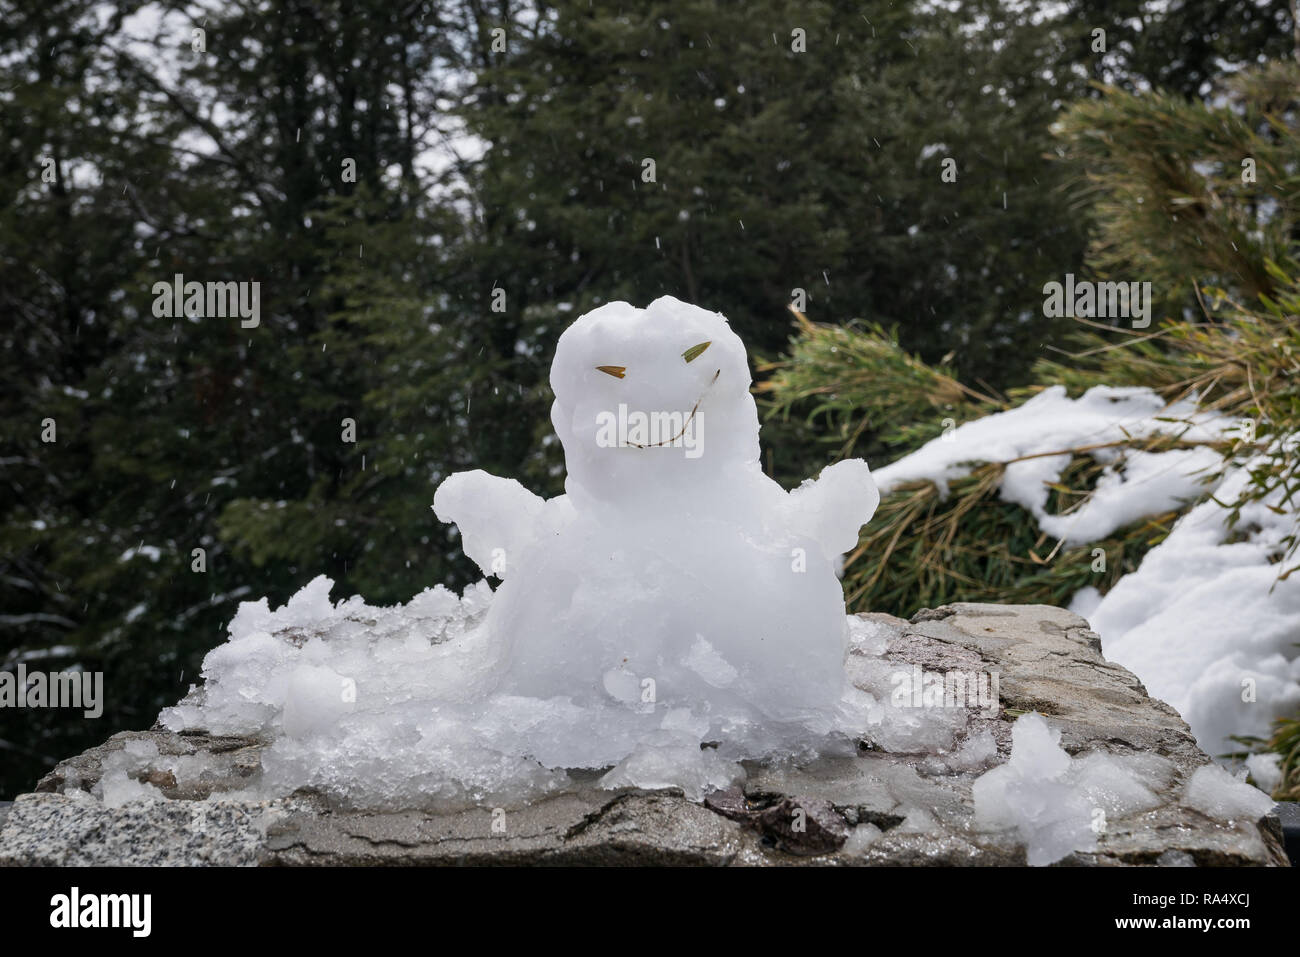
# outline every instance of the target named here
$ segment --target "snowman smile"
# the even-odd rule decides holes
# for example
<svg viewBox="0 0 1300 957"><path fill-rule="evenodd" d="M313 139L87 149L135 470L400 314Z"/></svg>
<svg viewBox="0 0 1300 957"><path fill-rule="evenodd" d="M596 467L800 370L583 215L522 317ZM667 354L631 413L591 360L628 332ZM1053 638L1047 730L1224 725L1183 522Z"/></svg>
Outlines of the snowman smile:
<svg viewBox="0 0 1300 957"><path fill-rule="evenodd" d="M695 403L685 421L680 432L668 439L659 442L640 445L633 443L629 443L633 447L644 448L660 446L675 441L682 436L694 421L700 405L710 389L720 376L720 369L718 369ZM690 457L688 449L688 457Z"/></svg>
<svg viewBox="0 0 1300 957"><path fill-rule="evenodd" d="M662 447L683 447L687 459L698 458L702 453L702 420L696 417L703 400L721 375L718 368L688 413L676 411L629 411L627 403L620 403L617 412L603 411L596 416L596 445L601 448L628 447L642 449Z"/></svg>

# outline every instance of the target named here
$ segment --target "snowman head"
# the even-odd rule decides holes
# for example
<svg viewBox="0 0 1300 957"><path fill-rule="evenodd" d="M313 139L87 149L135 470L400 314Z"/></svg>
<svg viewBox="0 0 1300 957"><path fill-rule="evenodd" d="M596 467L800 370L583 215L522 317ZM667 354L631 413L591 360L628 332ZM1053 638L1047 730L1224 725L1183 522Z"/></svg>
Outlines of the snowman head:
<svg viewBox="0 0 1300 957"><path fill-rule="evenodd" d="M758 421L744 345L723 316L670 297L661 297L642 310L623 302L611 302L581 316L560 337L550 373L555 398L550 418L565 450L569 494L576 499L624 503L634 499L653 500L719 491L736 473L759 469Z"/></svg>

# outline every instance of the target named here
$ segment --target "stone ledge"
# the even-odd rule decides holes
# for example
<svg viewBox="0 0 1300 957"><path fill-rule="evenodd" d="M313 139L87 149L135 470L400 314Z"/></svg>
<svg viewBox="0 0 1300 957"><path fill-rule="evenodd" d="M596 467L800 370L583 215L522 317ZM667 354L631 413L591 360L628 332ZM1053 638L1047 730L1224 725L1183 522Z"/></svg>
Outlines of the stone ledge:
<svg viewBox="0 0 1300 957"><path fill-rule="evenodd" d="M603 790L590 784L494 815L491 810L372 812L331 809L317 796L303 794L277 801L249 801L234 794L258 779L262 743L257 740L155 730L125 733L60 765L0 816L0 865L163 864L362 865L943 865L1024 865L1025 849L1006 835L975 829L970 784L986 767L956 770L938 755L895 753L866 740L859 757L825 758L801 768L749 766L745 788L716 793L700 806L671 791ZM910 622L880 614L863 615L890 633L885 657L890 664L934 670L998 671L1001 705L995 713L971 710L960 741L987 729L998 749L996 764L1008 758L1012 715L1037 709L1062 731L1061 745L1072 754L1158 755L1170 763L1154 788L1162 805L1109 823L1094 852L1070 854L1062 864L1089 865L1169 864L1287 866L1277 819L1223 824L1178 803L1186 778L1209 761L1173 708L1150 697L1134 675L1101 657L1099 640L1082 618L1060 608L959 603L920 612ZM131 740L149 740L164 755L204 755L211 767L200 780L179 783L165 770L145 775L164 799L107 808L87 794L103 773L104 760ZM795 834L787 824L795 810L802 810L808 826Z"/></svg>

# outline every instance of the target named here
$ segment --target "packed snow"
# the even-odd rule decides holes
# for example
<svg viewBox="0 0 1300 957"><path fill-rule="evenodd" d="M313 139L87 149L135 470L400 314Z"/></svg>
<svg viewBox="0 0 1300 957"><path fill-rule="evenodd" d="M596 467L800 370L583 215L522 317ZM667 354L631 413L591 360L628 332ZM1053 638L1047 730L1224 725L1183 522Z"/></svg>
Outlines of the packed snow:
<svg viewBox="0 0 1300 957"><path fill-rule="evenodd" d="M457 596L438 585L398 608L374 608L355 597L333 604L329 579L318 577L276 612L263 600L242 605L230 628L230 639L204 660L204 688L161 716L167 728L268 736L262 785L276 794L311 786L353 805L394 806L510 798L566 787L569 769L601 769L605 786L678 787L694 798L739 779L741 759L851 753L860 734L884 721L885 705L849 682L844 659L870 637L851 633L836 569L880 499L863 461L841 461L789 493L763 474L759 462L759 425L744 346L722 316L665 296L643 310L613 302L584 315L561 335L552 368L553 424L567 459L566 495L543 501L513 480L473 471L447 477L433 497L438 519L457 525L465 554L501 583L494 592L485 581Z"/></svg>
<svg viewBox="0 0 1300 957"><path fill-rule="evenodd" d="M949 484L981 463L1005 463L999 496L1028 510L1043 531L1069 547L1093 543L1140 519L1193 505L1165 540L1147 552L1138 570L1123 577L1104 597L1093 587L1082 588L1070 604L1101 636L1105 656L1135 672L1152 695L1173 705L1189 724L1201 747L1214 756L1240 750L1231 735L1267 736L1274 719L1300 709L1300 575L1279 581L1282 540L1300 521L1295 506L1282 501L1280 493L1244 508L1234 531L1229 525L1230 504L1245 490L1250 464L1229 462L1207 443L1240 437L1241 422L1197 409L1191 400L1168 405L1152 389L1095 387L1075 399L1054 385L1016 408L969 422L874 473L883 495L910 481L931 480L945 495ZM1106 468L1082 505L1065 514L1048 513L1049 484L1057 482L1072 456L1071 450L1091 456ZM1127 447L1135 440L1156 435L1176 437L1193 447L1153 453Z"/></svg>

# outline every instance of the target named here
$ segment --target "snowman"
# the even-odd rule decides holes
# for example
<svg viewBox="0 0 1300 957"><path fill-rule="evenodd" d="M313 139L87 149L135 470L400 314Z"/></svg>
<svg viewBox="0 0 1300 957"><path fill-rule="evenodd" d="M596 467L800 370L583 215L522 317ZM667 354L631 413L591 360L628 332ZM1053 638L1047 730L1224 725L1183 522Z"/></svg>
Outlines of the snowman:
<svg viewBox="0 0 1300 957"><path fill-rule="evenodd" d="M664 296L643 309L615 301L583 315L560 335L551 371L553 427L564 448L567 494L545 501L512 480L477 471L455 473L440 484L432 505L439 519L458 526L464 551L487 575L502 579L483 624L497 650L495 701L556 701L585 715L605 715L585 725L587 763L617 762L657 734L718 746L746 758L831 732L843 721L843 703L852 693L843 669L849 634L837 568L878 505L879 494L865 461L842 460L788 493L761 471L758 422L745 347L722 315Z"/></svg>

